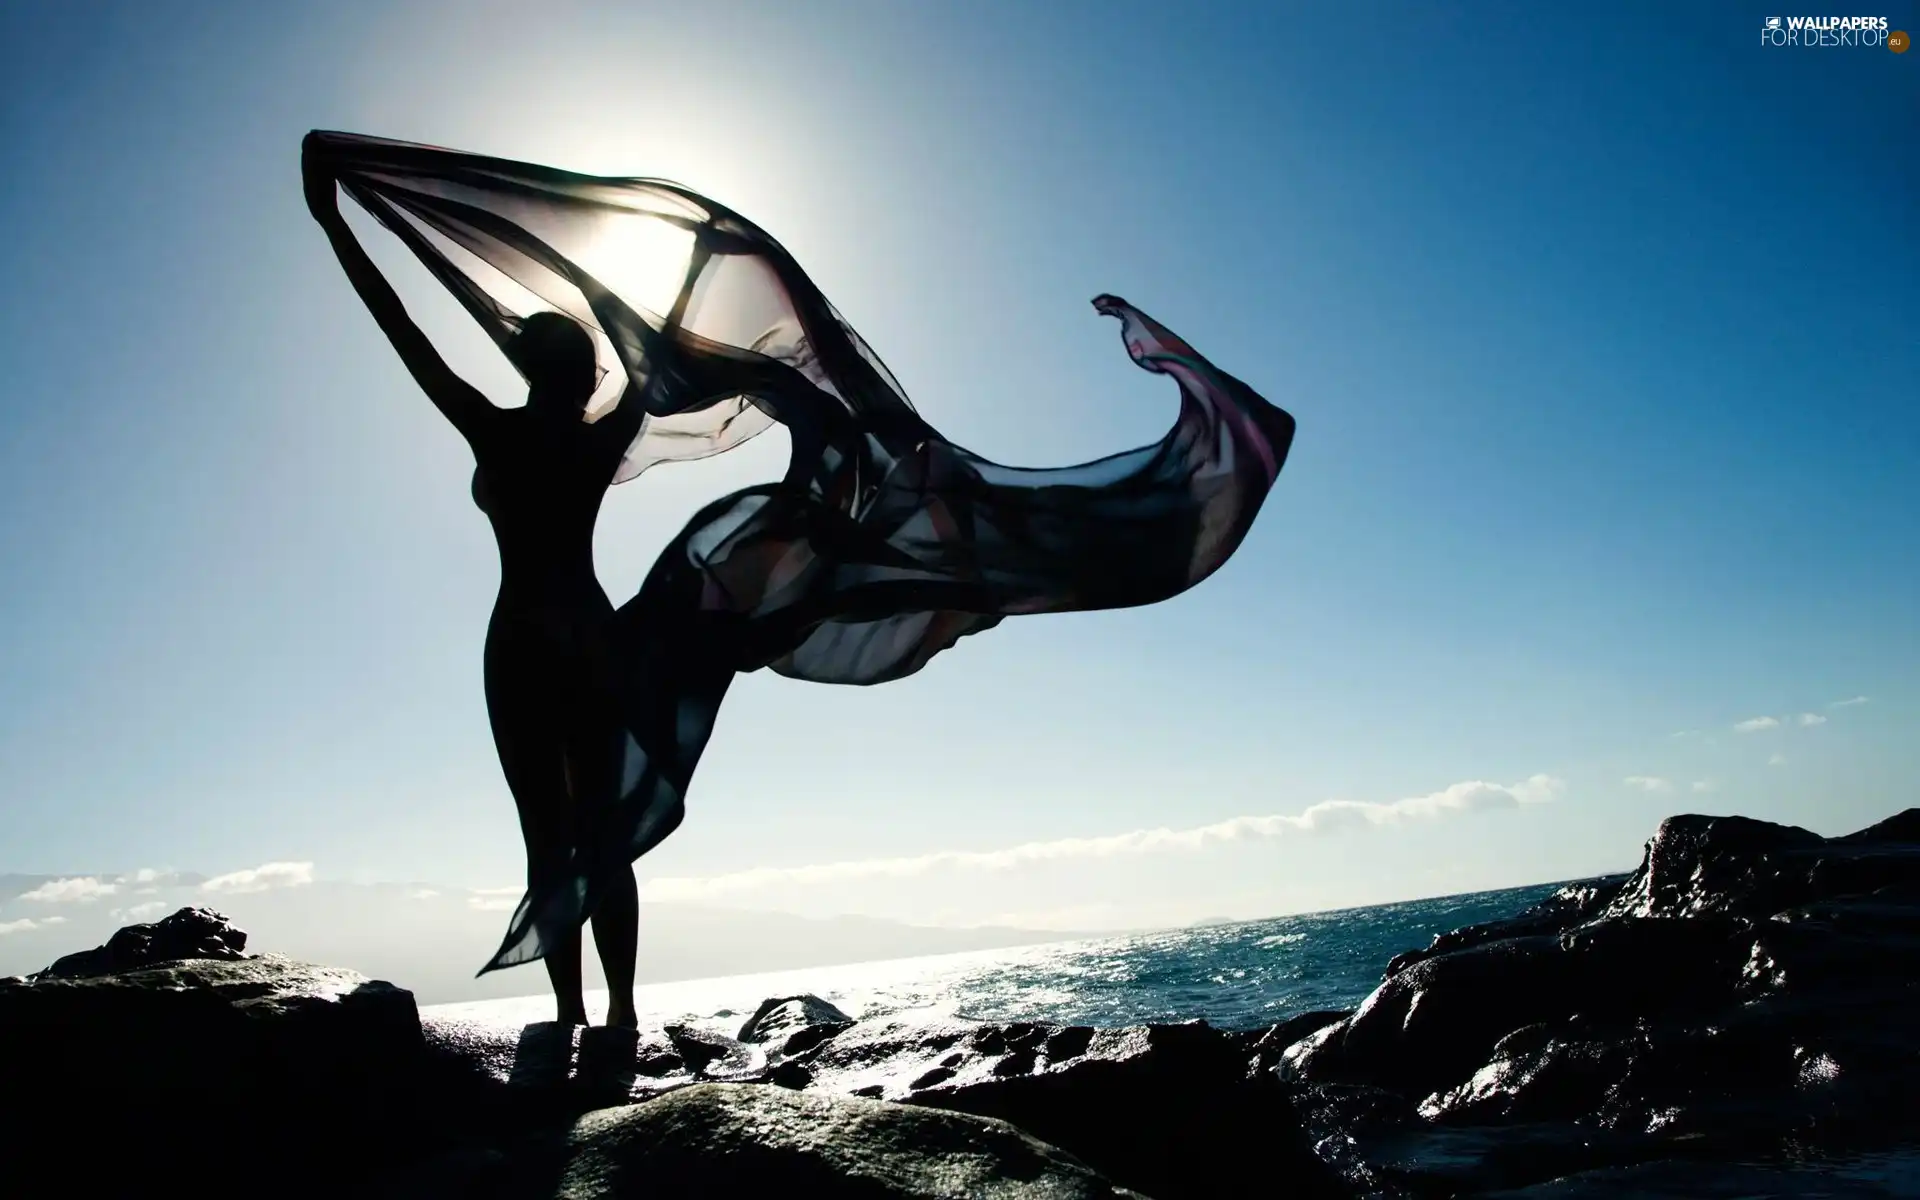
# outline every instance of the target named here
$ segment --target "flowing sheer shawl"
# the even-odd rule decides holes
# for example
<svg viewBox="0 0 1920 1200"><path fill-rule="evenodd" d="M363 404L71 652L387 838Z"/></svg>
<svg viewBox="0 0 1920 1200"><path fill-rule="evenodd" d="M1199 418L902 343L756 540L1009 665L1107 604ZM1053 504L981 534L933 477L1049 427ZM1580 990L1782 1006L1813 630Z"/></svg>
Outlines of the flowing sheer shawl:
<svg viewBox="0 0 1920 1200"><path fill-rule="evenodd" d="M523 898L489 970L534 960L590 916L603 884L673 831L683 815L685 792L733 674L765 667L798 680L866 686L909 676L960 639L1014 615L1130 607L1162 601L1208 577L1239 547L1283 465L1294 434L1294 420L1125 301L1103 294L1094 308L1119 320L1125 349L1139 367L1171 377L1181 393L1178 419L1158 443L1077 466L1035 470L994 464L946 440L916 413L893 376L776 241L736 212L665 180L590 177L527 164L348 134L313 133L305 147L358 203L403 242L497 342L504 344L532 311L560 310L591 329L605 376L588 416L602 415L630 382L647 413L614 481L626 481L657 463L717 455L780 421L793 445L785 479L734 493L702 509L662 554L638 594L619 608L616 669L628 738L621 793L593 813L566 868Z"/></svg>

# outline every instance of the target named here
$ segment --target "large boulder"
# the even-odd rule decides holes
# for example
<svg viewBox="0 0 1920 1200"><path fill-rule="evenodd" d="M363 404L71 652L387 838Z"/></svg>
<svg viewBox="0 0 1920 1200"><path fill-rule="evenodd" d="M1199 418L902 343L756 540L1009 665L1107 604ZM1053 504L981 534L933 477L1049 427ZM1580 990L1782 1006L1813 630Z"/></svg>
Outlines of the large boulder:
<svg viewBox="0 0 1920 1200"><path fill-rule="evenodd" d="M413 1200L459 1197L468 1200L610 1200L627 1197L734 1196L800 1196L834 1200L1115 1200L1142 1199L1109 1183L1076 1159L1000 1121L861 1099L753 1085L701 1083L646 1102L588 1113L563 1134L526 1138L508 1147L447 1158L389 1180L384 1194Z"/></svg>
<svg viewBox="0 0 1920 1200"><path fill-rule="evenodd" d="M763 1002L742 1026L737 1036L740 1042L765 1045L770 1058L776 1061L802 1053L853 1024L854 1020L834 1005L816 996L801 996L771 998Z"/></svg>
<svg viewBox="0 0 1920 1200"><path fill-rule="evenodd" d="M1091 1200L1127 1195L1067 1155L1004 1123L956 1113L938 1113L848 1097L800 1094L775 1088L705 1083L641 1105L589 1114L573 1128L558 1198L570 1200L649 1194L792 1195L880 1200L1042 1197Z"/></svg>
<svg viewBox="0 0 1920 1200"><path fill-rule="evenodd" d="M1829 845L1826 840L1806 829L1735 816L1719 817L1687 815L1668 818L1647 845L1642 866L1607 907L1602 916L1680 917L1712 913L1760 918L1811 897L1813 868Z"/></svg>
<svg viewBox="0 0 1920 1200"><path fill-rule="evenodd" d="M1748 930L1732 922L1704 919L1685 922L1624 918L1580 927L1558 936L1532 935L1493 940L1423 959L1388 977L1349 1018L1325 1027L1282 1056L1294 1077L1384 1086L1419 1096L1454 1085L1480 1068L1507 1035L1545 1022L1556 1023L1575 1018L1602 1028L1628 1030L1643 1019L1697 1014L1728 1004L1749 948Z"/></svg>
<svg viewBox="0 0 1920 1200"><path fill-rule="evenodd" d="M111 974L83 970L0 980L0 1061L7 1068L8 1118L0 1123L8 1174L16 1179L62 1177L111 1191L104 1172L213 1161L229 1167L320 1155L318 1162L345 1170L354 1162L409 1152L416 1072L424 1046L412 994L349 971L267 956L186 958ZM76 1121L98 1152L79 1164L73 1158Z"/></svg>
<svg viewBox="0 0 1920 1200"><path fill-rule="evenodd" d="M1304 1123L1326 1149L1344 1147L1348 1179L1426 1179L1418 1188L1524 1187L1571 1172L1620 1172L1639 1164L1687 1158L1726 1162L1813 1150L1837 1153L1920 1142L1920 889L1920 810L1911 810L1859 833L1829 840L1802 829L1735 817L1681 816L1664 822L1631 877L1573 885L1516 918L1453 932L1394 960L1381 984L1353 1014L1312 1031L1279 1054L1277 1073L1293 1085Z"/></svg>
<svg viewBox="0 0 1920 1200"><path fill-rule="evenodd" d="M163 963L188 959L232 961L243 957L248 935L221 913L201 907L185 907L156 923L131 925L120 929L102 946L64 956L34 977L39 978L87 978L145 968Z"/></svg>
<svg viewBox="0 0 1920 1200"><path fill-rule="evenodd" d="M1199 1024L1111 1029L1040 1024L923 1023L880 1020L854 1024L795 1060L810 1089L878 1098L1002 1119L1074 1155L1118 1183L1163 1200L1244 1195L1251 1179L1282 1194L1305 1197L1341 1194L1339 1181L1313 1154L1284 1088L1270 1075L1249 1071L1252 1040Z"/></svg>

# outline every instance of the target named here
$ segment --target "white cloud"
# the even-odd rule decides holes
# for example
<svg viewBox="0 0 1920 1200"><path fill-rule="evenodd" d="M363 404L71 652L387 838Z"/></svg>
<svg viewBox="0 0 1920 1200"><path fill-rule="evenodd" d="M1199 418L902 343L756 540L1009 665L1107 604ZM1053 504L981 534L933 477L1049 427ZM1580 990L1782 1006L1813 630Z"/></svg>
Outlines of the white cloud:
<svg viewBox="0 0 1920 1200"><path fill-rule="evenodd" d="M1788 761L1785 755L1776 751L1770 757L1767 762L1768 767L1776 767L1784 765Z"/></svg>
<svg viewBox="0 0 1920 1200"><path fill-rule="evenodd" d="M66 918L59 916L53 916L38 919L24 918L0 923L0 936L14 933L25 932L35 929L64 923Z"/></svg>
<svg viewBox="0 0 1920 1200"><path fill-rule="evenodd" d="M90 902L116 892L116 885L94 877L77 877L56 879L26 892L19 899L48 903Z"/></svg>
<svg viewBox="0 0 1920 1200"><path fill-rule="evenodd" d="M434 889L424 888L414 888L407 893L408 900L423 901L437 897L440 893Z"/></svg>
<svg viewBox="0 0 1920 1200"><path fill-rule="evenodd" d="M1778 728L1781 722L1776 718L1771 716L1760 716L1736 723L1733 728L1739 733L1750 733Z"/></svg>
<svg viewBox="0 0 1920 1200"><path fill-rule="evenodd" d="M270 862L258 867L240 870L206 880L201 886L201 890L211 893L254 893L277 887L289 887L311 884L313 876L313 862Z"/></svg>
<svg viewBox="0 0 1920 1200"><path fill-rule="evenodd" d="M1828 718L1818 714L1807 712L1799 715L1798 724L1802 727L1811 727L1827 723Z"/></svg>
<svg viewBox="0 0 1920 1200"><path fill-rule="evenodd" d="M477 911L500 912L512 912L516 907L525 890L522 886L479 889L470 889L468 900L469 907Z"/></svg>
<svg viewBox="0 0 1920 1200"><path fill-rule="evenodd" d="M198 882L199 877L173 870L145 867L116 877L114 883L128 887L135 894L150 894L162 887L188 886Z"/></svg>
<svg viewBox="0 0 1920 1200"><path fill-rule="evenodd" d="M1154 828L1098 837L1031 842L993 851L942 851L915 856L834 862L796 867L760 868L703 878L656 878L645 883L641 893L646 900L697 900L774 886L836 883L864 879L915 877L940 869L998 871L1028 864L1200 850L1211 845L1306 835L1365 826L1382 826L1471 812L1509 808L1550 800L1565 786L1562 781L1546 775L1537 775L1513 786L1468 780L1431 794L1384 803L1335 800L1318 803L1295 815L1243 816L1189 829Z"/></svg>
<svg viewBox="0 0 1920 1200"><path fill-rule="evenodd" d="M1691 791L1696 794L1710 792L1716 790L1717 784L1711 780L1699 780L1691 783Z"/></svg>
<svg viewBox="0 0 1920 1200"><path fill-rule="evenodd" d="M1834 709L1852 707L1869 703L1870 698L1861 694L1848 699L1828 703L1827 708Z"/></svg>
<svg viewBox="0 0 1920 1200"><path fill-rule="evenodd" d="M153 901L136 904L126 908L113 910L112 916L116 919L129 920L139 922L165 912L173 906L164 901Z"/></svg>
<svg viewBox="0 0 1920 1200"><path fill-rule="evenodd" d="M1666 792L1672 790L1672 784L1664 778L1645 776L1630 776L1623 780L1625 785L1651 793Z"/></svg>

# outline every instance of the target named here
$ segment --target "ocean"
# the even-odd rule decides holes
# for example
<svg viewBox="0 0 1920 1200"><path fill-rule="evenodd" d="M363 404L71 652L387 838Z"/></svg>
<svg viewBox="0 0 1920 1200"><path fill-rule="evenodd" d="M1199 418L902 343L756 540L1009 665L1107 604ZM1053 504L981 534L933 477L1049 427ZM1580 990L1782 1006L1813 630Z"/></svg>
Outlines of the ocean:
<svg viewBox="0 0 1920 1200"><path fill-rule="evenodd" d="M676 1022L732 1034L764 998L811 993L828 1000L855 1018L902 1014L1102 1026L1205 1020L1221 1029L1260 1029L1301 1012L1354 1007L1377 986L1388 961L1400 951L1423 947L1439 932L1511 915L1552 893L1557 883L1394 904L1021 947L640 986L636 998L643 1028ZM551 1019L552 999L542 996L429 1006L422 1013L509 1023ZM591 1019L605 1015L605 992L588 995Z"/></svg>

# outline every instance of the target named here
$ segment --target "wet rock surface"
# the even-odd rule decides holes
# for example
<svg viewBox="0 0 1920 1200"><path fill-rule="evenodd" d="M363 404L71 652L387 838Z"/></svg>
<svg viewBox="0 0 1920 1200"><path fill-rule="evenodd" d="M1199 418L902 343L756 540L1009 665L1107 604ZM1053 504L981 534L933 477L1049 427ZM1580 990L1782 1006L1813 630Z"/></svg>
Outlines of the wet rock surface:
<svg viewBox="0 0 1920 1200"><path fill-rule="evenodd" d="M684 1026L628 1036L626 1047L595 1053L590 1040L613 1031L539 1025L516 1029L425 1018L425 1036L449 1082L461 1073L470 1127L508 1136L531 1121L569 1119L600 1108L653 1098L710 1082L755 1083L806 1096L889 1102L1007 1121L1122 1186L1162 1200L1243 1195L1249 1174L1286 1182L1286 1194L1309 1197L1345 1195L1338 1177L1318 1160L1294 1116L1285 1084L1249 1068L1255 1035L1228 1034L1202 1024L1105 1029L1025 1023L998 1024L951 1020L849 1019L816 997L770 1000L740 1031L777 1040L772 1054L758 1044ZM567 1034L577 1032L570 1058Z"/></svg>
<svg viewBox="0 0 1920 1200"><path fill-rule="evenodd" d="M986 1200L1044 1197L1050 1200L1139 1200L1135 1193L1116 1188L1077 1160L1001 1121L861 1099L743 1084L699 1084L645 1103L597 1110L578 1119L563 1133L525 1138L508 1152L449 1159L388 1181L387 1195L595 1200L632 1196L815 1196L828 1200Z"/></svg>
<svg viewBox="0 0 1920 1200"><path fill-rule="evenodd" d="M737 1036L741 1042L764 1044L773 1060L777 1061L807 1052L825 1040L854 1024L854 1020L832 1004L815 996L804 996L767 999L742 1026Z"/></svg>
<svg viewBox="0 0 1920 1200"><path fill-rule="evenodd" d="M1807 1194L1810 1161L1888 1154L1904 1162L1920 1137L1920 809L1831 840L1801 829L1734 817L1675 816L1649 842L1641 868L1628 877L1575 884L1514 919L1442 934L1430 947L1395 958L1379 988L1350 1016L1323 1026L1281 1052L1274 1071L1288 1081L1321 1153L1357 1190L1379 1194L1472 1194L1510 1189L1528 1195L1638 1194L1655 1179L1704 1178L1718 1167L1787 1172L1778 1194ZM1864 1176L1832 1194L1880 1194Z"/></svg>
<svg viewBox="0 0 1920 1200"><path fill-rule="evenodd" d="M857 1023L798 1061L810 1074L806 1087L999 1118L1073 1154L1118 1183L1162 1199L1244 1196L1250 1180L1264 1179L1290 1196L1341 1196L1345 1188L1316 1158L1295 1116L1287 1090L1275 1077L1250 1071L1249 1040L1200 1024L1113 1029L1035 1024L926 1025L878 1021Z"/></svg>

